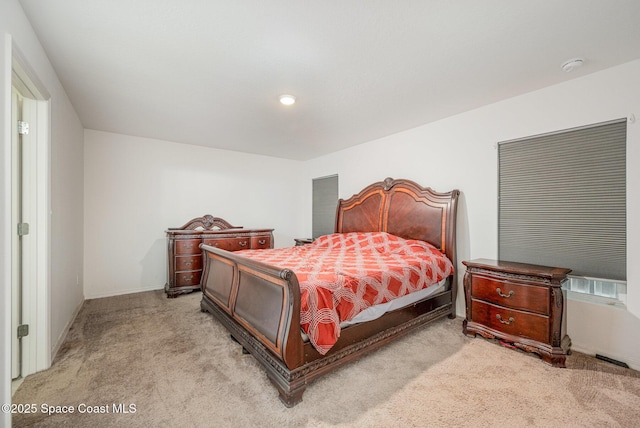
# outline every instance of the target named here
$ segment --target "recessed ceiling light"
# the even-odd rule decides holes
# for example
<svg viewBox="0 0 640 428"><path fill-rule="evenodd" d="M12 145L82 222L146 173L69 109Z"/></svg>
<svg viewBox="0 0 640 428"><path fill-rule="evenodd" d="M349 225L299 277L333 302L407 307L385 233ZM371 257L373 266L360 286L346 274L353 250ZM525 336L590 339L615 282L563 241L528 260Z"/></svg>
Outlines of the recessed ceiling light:
<svg viewBox="0 0 640 428"><path fill-rule="evenodd" d="M296 101L296 97L292 95L288 95L284 94L286 95L282 95L279 97L280 101L283 105L291 105L295 103Z"/></svg>
<svg viewBox="0 0 640 428"><path fill-rule="evenodd" d="M561 65L562 70L568 73L579 67L583 65L585 59L581 58L575 58L569 60L565 62Z"/></svg>

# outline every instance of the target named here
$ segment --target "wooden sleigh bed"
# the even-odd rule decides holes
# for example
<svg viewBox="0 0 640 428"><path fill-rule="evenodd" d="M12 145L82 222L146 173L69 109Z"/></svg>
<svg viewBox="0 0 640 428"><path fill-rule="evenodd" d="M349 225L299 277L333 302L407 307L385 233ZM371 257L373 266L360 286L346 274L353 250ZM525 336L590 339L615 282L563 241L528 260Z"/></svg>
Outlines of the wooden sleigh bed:
<svg viewBox="0 0 640 428"><path fill-rule="evenodd" d="M443 290L407 306L388 312L376 319L342 328L336 343L323 355L307 340L301 330L301 292L296 272L254 260L245 256L201 244L205 256L205 265L203 274L201 310L213 314L230 332L231 336L265 368L268 377L278 389L280 398L288 408L300 402L306 386L315 379L376 349L430 322L446 316L454 318L457 286L456 261L456 213L459 190L439 193L408 180L387 180L372 184L348 199L338 201L335 232L342 234L353 232L385 232L402 238L426 241L442 252L453 263L453 273L447 277Z"/></svg>

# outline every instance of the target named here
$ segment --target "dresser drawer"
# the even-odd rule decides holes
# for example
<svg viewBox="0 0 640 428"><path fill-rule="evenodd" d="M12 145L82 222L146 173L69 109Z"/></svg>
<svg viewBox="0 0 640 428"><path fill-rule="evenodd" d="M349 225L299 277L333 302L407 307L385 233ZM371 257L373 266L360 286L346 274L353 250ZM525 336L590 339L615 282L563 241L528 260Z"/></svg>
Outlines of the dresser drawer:
<svg viewBox="0 0 640 428"><path fill-rule="evenodd" d="M486 277L481 275L474 275L471 282L471 298L484 300L491 303L515 309L520 309L546 315L550 315L549 302L549 289L545 287L529 285L523 285L508 281L495 278Z"/></svg>
<svg viewBox="0 0 640 428"><path fill-rule="evenodd" d="M236 251L250 248L250 238L245 237L241 238L235 238L213 239L205 239L204 242L205 245L209 245L214 247L229 251Z"/></svg>
<svg viewBox="0 0 640 428"><path fill-rule="evenodd" d="M175 254L201 254L201 251L199 247L201 240L199 239L193 239L189 240L175 240Z"/></svg>
<svg viewBox="0 0 640 428"><path fill-rule="evenodd" d="M251 248L254 249L260 249L271 248L271 237L269 236L258 236L256 237L252 237L251 240Z"/></svg>
<svg viewBox="0 0 640 428"><path fill-rule="evenodd" d="M175 272L175 286L190 286L199 285L201 277L202 271L198 270L199 271L195 271Z"/></svg>
<svg viewBox="0 0 640 428"><path fill-rule="evenodd" d="M547 316L510 309L503 307L476 300L472 300L472 315L473 321L479 323L497 331L521 338L525 338L544 343L549 343L549 319Z"/></svg>
<svg viewBox="0 0 640 428"><path fill-rule="evenodd" d="M201 255L189 255L185 256L175 256L175 271L182 271L201 270L203 263Z"/></svg>

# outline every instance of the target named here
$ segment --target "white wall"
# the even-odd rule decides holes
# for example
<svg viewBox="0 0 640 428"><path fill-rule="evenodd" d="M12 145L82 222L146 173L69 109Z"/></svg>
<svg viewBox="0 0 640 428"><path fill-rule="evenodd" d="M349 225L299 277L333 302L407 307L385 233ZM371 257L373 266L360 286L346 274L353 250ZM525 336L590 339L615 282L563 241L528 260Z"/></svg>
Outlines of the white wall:
<svg viewBox="0 0 640 428"><path fill-rule="evenodd" d="M83 192L82 178L83 128L41 45L17 0L1 0L0 5L0 62L0 129L2 133L0 187L2 191L0 199L0 241L2 245L2 257L0 261L0 300L3 307L0 318L0 341L2 342L0 360L0 402L7 403L11 401L10 383L10 308L10 268L11 264L10 235L15 228L10 223L10 128L11 61L13 55L19 53L38 83L50 95L51 117L50 155L51 187L50 192L51 214L50 223L51 261L50 292L48 297L50 304L50 345L52 351L63 336L76 310L83 300L82 287L76 284L76 270L82 268L83 253L82 244ZM10 426L10 415L0 413L0 425Z"/></svg>
<svg viewBox="0 0 640 428"><path fill-rule="evenodd" d="M640 259L640 79L640 59L630 63L517 97L309 161L305 166L307 179L338 172L341 197L348 197L370 183L388 177L407 178L441 191L457 188L462 191L459 219L458 261L476 258L495 258L497 254L497 142L621 118L634 114L639 122L628 124L627 149L627 211L628 311L570 300L568 304L568 329L575 349L593 354L598 353L626 362L636 368L640 368L640 266L634 262ZM464 303L460 294L457 309L459 316L464 316ZM310 212L310 195L307 191L304 207ZM305 216L307 234L311 227Z"/></svg>
<svg viewBox="0 0 640 428"><path fill-rule="evenodd" d="M163 288L166 281L167 250L165 230L170 227L180 227L193 218L208 214L223 218L234 225L249 228L274 228L275 247L291 246L304 221L304 213L299 208L303 190L299 182L302 171L301 162L89 130L85 130L85 267L84 286L86 299Z"/></svg>
<svg viewBox="0 0 640 428"><path fill-rule="evenodd" d="M51 343L52 351L57 352L75 316L84 300L84 294L82 285L84 252L83 243L84 216L83 209L84 181L83 177L84 141L84 129L74 109L66 95L60 86L60 94L52 93L51 102L51 121L52 125L51 146L51 195L50 199L51 209L51 247L50 258L51 268L50 303Z"/></svg>

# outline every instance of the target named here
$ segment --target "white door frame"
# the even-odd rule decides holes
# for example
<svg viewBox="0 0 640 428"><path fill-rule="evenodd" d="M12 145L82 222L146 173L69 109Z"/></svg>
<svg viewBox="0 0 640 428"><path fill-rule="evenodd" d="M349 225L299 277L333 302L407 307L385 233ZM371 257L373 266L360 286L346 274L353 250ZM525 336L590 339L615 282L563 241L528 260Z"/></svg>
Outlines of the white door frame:
<svg viewBox="0 0 640 428"><path fill-rule="evenodd" d="M27 271L23 278L22 309L22 322L29 325L29 335L22 339L22 377L49 368L51 363L50 316L50 274L51 270L50 253L50 215L51 211L50 196L50 97L35 75L22 58L14 45L12 51L12 82L20 91L24 97L23 104L23 120L30 122L30 132L22 141L29 147L25 152L28 174L29 189L25 195L26 200L23 221L30 224L30 233L25 237L24 261ZM12 231L16 232L17 224Z"/></svg>
<svg viewBox="0 0 640 428"><path fill-rule="evenodd" d="M21 303L22 297L20 292L21 270L19 266L21 264L20 257L22 253L19 247L19 239L17 234L12 229L11 234L11 309L11 376L13 380L21 376L21 351L17 333L17 327L21 322ZM16 223L18 215L18 210L21 209L21 201L18 196L18 180L21 180L21 164L20 156L16 154L20 149L17 119L21 119L21 109L20 94L13 84L11 87L11 154L11 195L10 199L11 209L11 225Z"/></svg>

